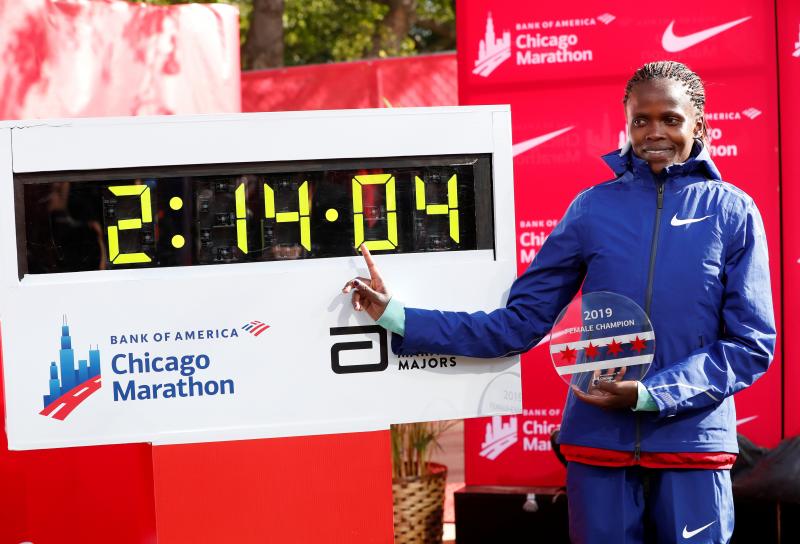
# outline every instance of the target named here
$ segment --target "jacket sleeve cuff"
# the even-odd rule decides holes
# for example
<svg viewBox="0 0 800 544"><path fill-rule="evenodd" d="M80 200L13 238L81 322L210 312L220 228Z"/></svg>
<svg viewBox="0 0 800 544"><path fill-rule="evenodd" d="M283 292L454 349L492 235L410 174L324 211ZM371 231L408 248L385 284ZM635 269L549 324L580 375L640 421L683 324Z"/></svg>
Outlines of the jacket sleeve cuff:
<svg viewBox="0 0 800 544"><path fill-rule="evenodd" d="M648 391L656 404L659 412L659 418L676 416L677 410L677 404L674 399L667 390L663 389L657 392L652 392Z"/></svg>
<svg viewBox="0 0 800 544"><path fill-rule="evenodd" d="M634 407L634 411L658 411L659 407L645 386L641 382L637 382L637 386L638 394L636 406Z"/></svg>
<svg viewBox="0 0 800 544"><path fill-rule="evenodd" d="M402 302L393 297L389 302L383 313L379 318L376 323L380 326L398 335L403 336L405 332L405 307Z"/></svg>

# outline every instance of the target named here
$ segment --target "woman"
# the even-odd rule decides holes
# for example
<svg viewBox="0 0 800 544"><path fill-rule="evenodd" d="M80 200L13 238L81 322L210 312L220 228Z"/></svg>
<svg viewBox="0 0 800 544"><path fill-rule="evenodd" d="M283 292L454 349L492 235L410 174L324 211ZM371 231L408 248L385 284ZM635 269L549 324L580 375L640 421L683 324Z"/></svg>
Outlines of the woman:
<svg viewBox="0 0 800 544"><path fill-rule="evenodd" d="M490 357L528 350L548 332L560 310L567 305L582 285L583 292L610 291L629 297L645 309L655 329L659 345L649 375L642 381L601 382L588 394L574 388L567 399L560 437L561 450L568 460L567 481L571 537L575 543L703 542L726 543L732 534L734 518L729 470L737 453L734 394L751 384L766 371L773 355L775 336L765 235L760 216L750 196L722 180L705 147L704 90L700 77L678 62L654 62L639 68L626 86L624 101L630 145L603 157L617 177L578 194L526 272L512 286L506 308L472 314L406 308L390 296L366 249L362 249L372 277L350 280L343 291L353 291L353 308L366 312L393 333L393 349L400 354L427 352Z"/></svg>

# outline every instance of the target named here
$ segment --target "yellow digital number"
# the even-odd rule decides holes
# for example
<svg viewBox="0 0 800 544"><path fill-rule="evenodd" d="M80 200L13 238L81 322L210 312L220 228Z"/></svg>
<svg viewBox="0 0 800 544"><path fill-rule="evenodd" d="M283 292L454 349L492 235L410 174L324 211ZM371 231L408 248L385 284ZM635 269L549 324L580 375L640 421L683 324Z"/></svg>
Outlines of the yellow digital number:
<svg viewBox="0 0 800 544"><path fill-rule="evenodd" d="M239 184L235 190L236 225L237 241L237 246L244 254L248 254L246 207L246 190L245 183L244 181Z"/></svg>
<svg viewBox="0 0 800 544"><path fill-rule="evenodd" d="M310 232L310 210L308 181L304 181L298 188L298 212L276 212L274 190L266 183L264 183L265 218L270 219L275 219L277 223L294 222L299 222L301 244L307 251L311 251Z"/></svg>
<svg viewBox="0 0 800 544"><path fill-rule="evenodd" d="M151 195L149 186L143 185L127 185L125 186L111 186L107 188L117 197L136 196L140 198L141 209L140 218L128 219L122 219L118 221L116 226L108 226L108 243L109 261L115 265L151 262L151 258L143 252L129 253L119 253L119 230L141 229L144 223L152 223Z"/></svg>
<svg viewBox="0 0 800 544"><path fill-rule="evenodd" d="M370 250L391 250L396 249L398 242L398 235L396 211L396 192L394 174L370 174L355 176L352 181L352 190L354 221L354 239L356 249L363 243ZM363 192L361 187L365 185L385 185L386 197L386 206L387 238L383 240L373 240L365 241L364 217L363 208Z"/></svg>
<svg viewBox="0 0 800 544"><path fill-rule="evenodd" d="M448 215L449 219L449 233L452 240L458 243L460 238L459 217L457 193L457 175L453 174L447 182L447 204L426 204L425 183L420 177L415 177L416 207L417 211L424 211L430 215Z"/></svg>

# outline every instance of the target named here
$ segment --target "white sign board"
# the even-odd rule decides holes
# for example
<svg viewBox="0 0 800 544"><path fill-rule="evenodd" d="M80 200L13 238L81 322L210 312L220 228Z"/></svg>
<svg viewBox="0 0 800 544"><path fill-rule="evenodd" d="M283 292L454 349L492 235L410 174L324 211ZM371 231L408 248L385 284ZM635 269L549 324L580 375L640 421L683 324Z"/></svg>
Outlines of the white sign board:
<svg viewBox="0 0 800 544"><path fill-rule="evenodd" d="M507 106L347 111L6 123L0 126L0 310L8 440L11 450L138 442L164 444L379 430L396 423L519 412L519 357L485 360L430 354L399 358L390 352L390 335L351 309L349 297L339 294L345 281L367 271L355 249L360 239L373 247L375 259L392 291L410 306L476 311L502 306L515 275L515 253L510 114ZM342 189L337 207L329 193Z"/></svg>

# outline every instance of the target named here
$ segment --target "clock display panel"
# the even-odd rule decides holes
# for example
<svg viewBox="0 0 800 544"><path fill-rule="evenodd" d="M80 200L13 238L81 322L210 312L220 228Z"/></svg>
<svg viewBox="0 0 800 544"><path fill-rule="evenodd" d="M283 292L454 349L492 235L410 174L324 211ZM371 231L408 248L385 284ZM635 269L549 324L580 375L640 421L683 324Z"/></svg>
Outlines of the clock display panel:
<svg viewBox="0 0 800 544"><path fill-rule="evenodd" d="M374 253L409 253L487 249L494 249L491 156L487 154L472 155L187 166L25 174L15 175L20 277L29 274L199 265L352 256L363 242Z"/></svg>

